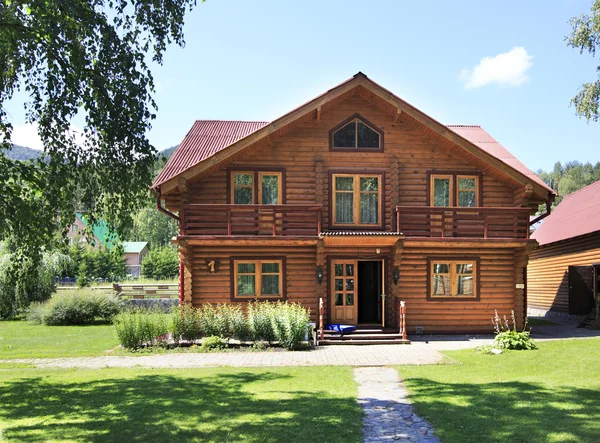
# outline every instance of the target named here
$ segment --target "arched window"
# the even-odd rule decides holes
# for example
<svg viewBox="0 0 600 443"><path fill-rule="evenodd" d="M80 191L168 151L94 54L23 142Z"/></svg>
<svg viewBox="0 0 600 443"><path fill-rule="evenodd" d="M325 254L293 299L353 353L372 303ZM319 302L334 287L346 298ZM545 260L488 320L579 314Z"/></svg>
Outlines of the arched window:
<svg viewBox="0 0 600 443"><path fill-rule="evenodd" d="M357 113L334 128L330 132L330 147L334 150L361 150L370 151L383 150L383 132L358 114Z"/></svg>

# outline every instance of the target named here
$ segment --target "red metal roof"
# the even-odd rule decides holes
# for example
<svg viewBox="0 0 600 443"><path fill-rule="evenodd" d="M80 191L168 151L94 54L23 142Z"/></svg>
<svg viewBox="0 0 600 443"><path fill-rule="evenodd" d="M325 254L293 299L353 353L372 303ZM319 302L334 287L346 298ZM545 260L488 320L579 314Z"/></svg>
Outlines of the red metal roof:
<svg viewBox="0 0 600 443"><path fill-rule="evenodd" d="M152 186L154 188L176 176L182 172L208 158L237 141L266 126L267 122L197 120L193 126L154 182ZM551 190L542 180L495 140L481 126L469 125L449 125L448 128L506 164L546 188Z"/></svg>
<svg viewBox="0 0 600 443"><path fill-rule="evenodd" d="M230 145L267 125L267 122L197 120L194 124L154 182L152 188L156 189L161 184L178 175L182 172L208 158Z"/></svg>
<svg viewBox="0 0 600 443"><path fill-rule="evenodd" d="M553 193L553 190L534 173L529 169L505 148L501 145L482 128L476 125L448 125L448 127L461 136L482 149L505 163Z"/></svg>
<svg viewBox="0 0 600 443"><path fill-rule="evenodd" d="M538 241L540 245L544 245L599 231L600 231L600 180L580 190L566 196L551 214L540 225L531 236Z"/></svg>

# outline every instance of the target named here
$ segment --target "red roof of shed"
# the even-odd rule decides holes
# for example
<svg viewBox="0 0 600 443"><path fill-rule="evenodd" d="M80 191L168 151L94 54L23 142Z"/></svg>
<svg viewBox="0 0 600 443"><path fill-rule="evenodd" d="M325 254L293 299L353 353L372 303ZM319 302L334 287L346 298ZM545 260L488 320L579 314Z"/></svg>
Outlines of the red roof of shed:
<svg viewBox="0 0 600 443"><path fill-rule="evenodd" d="M544 245L599 231L600 231L600 180L580 190L566 196L556 208L551 215L544 219L540 227L532 234L532 238L536 239L540 245Z"/></svg>

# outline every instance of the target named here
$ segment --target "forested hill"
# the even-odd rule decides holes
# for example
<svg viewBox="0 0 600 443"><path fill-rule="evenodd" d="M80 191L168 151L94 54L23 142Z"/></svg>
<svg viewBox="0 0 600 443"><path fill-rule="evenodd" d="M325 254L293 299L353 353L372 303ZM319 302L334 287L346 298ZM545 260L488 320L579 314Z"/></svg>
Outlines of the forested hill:
<svg viewBox="0 0 600 443"><path fill-rule="evenodd" d="M20 160L24 161L27 160L31 160L39 158L43 155L42 151L19 145L13 144L12 149L7 151L5 150L2 151L6 156L14 160Z"/></svg>
<svg viewBox="0 0 600 443"><path fill-rule="evenodd" d="M588 162L584 164L578 161L571 161L564 164L557 162L552 171L537 170L537 174L541 179L555 190L559 194L554 204L559 204L563 197L597 181L600 180L600 161L593 165Z"/></svg>

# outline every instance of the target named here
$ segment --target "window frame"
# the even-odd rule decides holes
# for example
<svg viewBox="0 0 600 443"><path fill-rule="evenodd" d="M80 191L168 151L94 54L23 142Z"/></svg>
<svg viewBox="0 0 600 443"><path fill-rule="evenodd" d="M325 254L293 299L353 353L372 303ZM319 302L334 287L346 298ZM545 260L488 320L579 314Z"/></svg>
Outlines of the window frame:
<svg viewBox="0 0 600 443"><path fill-rule="evenodd" d="M433 207L434 199L434 187L433 183L435 178L451 178L450 189L451 187L450 200L451 205L448 207L457 208L461 208L458 206L460 188L459 190L459 179L476 179L475 189L470 188L469 191L474 190L475 194L476 207L482 207L483 205L482 199L483 191L483 176L481 172L465 171L432 170L427 172L427 190L428 206Z"/></svg>
<svg viewBox="0 0 600 443"><path fill-rule="evenodd" d="M436 256L427 258L427 301L480 301L480 258L471 256ZM456 264L463 264L468 263L473 265L473 295L433 295L433 276L434 278L433 268L434 264L450 264L449 272L450 276L451 294L453 293L457 285L456 281L457 273L455 272Z"/></svg>
<svg viewBox="0 0 600 443"><path fill-rule="evenodd" d="M384 171L378 170L363 170L359 171L337 170L331 170L329 174L329 224L331 229L347 229L352 228L352 230L380 230L384 229L385 219L384 209L385 201L385 176ZM360 223L360 178L377 177L379 182L378 194L378 223ZM335 181L336 177L353 177L353 209L354 223L337 223L335 219L335 210L336 198Z"/></svg>
<svg viewBox="0 0 600 443"><path fill-rule="evenodd" d="M240 167L227 168L227 204L234 204L235 188L234 182L235 174L253 174L252 205L261 205L261 194L262 186L261 177L265 175L269 176L274 175L279 175L278 191L280 204L285 204L286 198L286 188L285 184L286 170L282 168L254 167Z"/></svg>
<svg viewBox="0 0 600 443"><path fill-rule="evenodd" d="M329 150L339 152L384 152L384 132L378 127L357 113L356 113L351 116L329 130ZM375 148L360 148L356 147L352 148L344 147L334 147L334 133L356 119L371 129L379 134L379 147Z"/></svg>
<svg viewBox="0 0 600 443"><path fill-rule="evenodd" d="M286 289L287 284L286 279L286 257L276 257L230 257L230 297L231 301L236 301L281 300L287 300ZM238 275L237 264L248 264L250 263L255 264L255 288L259 294L249 295L238 295L237 279ZM279 263L279 295L261 295L262 287L262 263ZM266 273L270 275L275 275L272 273Z"/></svg>

